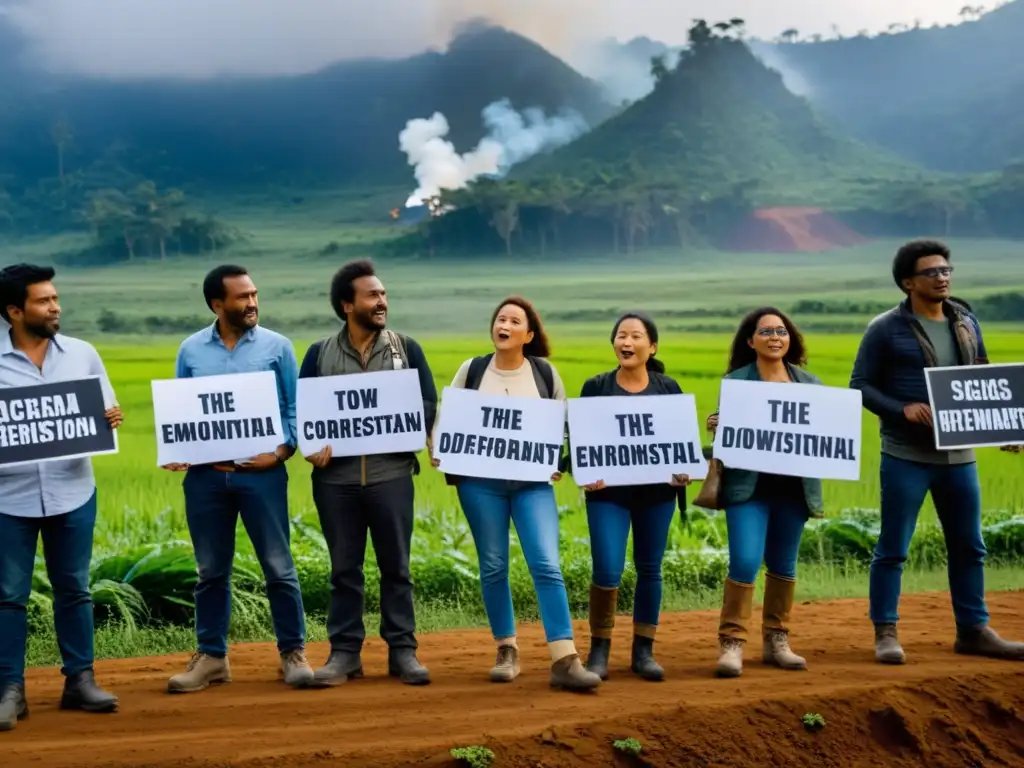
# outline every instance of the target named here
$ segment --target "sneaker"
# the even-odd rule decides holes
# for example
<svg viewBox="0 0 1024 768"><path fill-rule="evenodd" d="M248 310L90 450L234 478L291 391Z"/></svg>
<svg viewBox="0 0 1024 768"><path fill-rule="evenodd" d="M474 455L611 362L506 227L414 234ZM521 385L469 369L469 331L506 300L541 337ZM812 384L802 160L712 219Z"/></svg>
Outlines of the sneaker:
<svg viewBox="0 0 1024 768"><path fill-rule="evenodd" d="M509 645L501 645L497 651L497 656L495 665L490 671L490 680L493 682L511 682L520 674L519 651L515 646Z"/></svg>

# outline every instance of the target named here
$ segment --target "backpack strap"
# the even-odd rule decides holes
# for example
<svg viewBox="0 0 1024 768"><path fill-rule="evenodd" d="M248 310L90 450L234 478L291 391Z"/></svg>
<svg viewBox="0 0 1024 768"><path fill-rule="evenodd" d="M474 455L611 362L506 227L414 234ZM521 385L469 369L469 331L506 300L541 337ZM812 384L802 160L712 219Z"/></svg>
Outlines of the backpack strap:
<svg viewBox="0 0 1024 768"><path fill-rule="evenodd" d="M482 356L473 358L470 363L465 384L465 388L474 390L478 389L484 375L490 362L493 357L493 353Z"/></svg>
<svg viewBox="0 0 1024 768"><path fill-rule="evenodd" d="M534 378L540 397L546 399L554 399L554 379L552 367L545 359L528 356Z"/></svg>
<svg viewBox="0 0 1024 768"><path fill-rule="evenodd" d="M401 365L394 364L393 369L408 369L409 365L408 355L405 337L403 335L385 328L382 333L386 343L391 352L392 360L395 362L401 361Z"/></svg>

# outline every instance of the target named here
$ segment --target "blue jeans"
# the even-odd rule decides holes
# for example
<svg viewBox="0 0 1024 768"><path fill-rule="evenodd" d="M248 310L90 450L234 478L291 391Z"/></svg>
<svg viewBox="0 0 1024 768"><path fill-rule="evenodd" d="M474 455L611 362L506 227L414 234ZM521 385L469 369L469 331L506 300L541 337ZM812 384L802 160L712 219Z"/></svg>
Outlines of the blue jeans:
<svg viewBox="0 0 1024 768"><path fill-rule="evenodd" d="M662 562L667 544L668 535L677 502L673 499L650 507L633 510L610 501L587 501L587 513L593 565L593 580L596 585L607 589L619 587L625 565L627 541L632 523L633 539L633 559L637 574L634 602L633 619L635 623L658 626L663 589L662 580Z"/></svg>
<svg viewBox="0 0 1024 768"><path fill-rule="evenodd" d="M514 524L535 588L547 641L570 640L573 634L567 594L559 563L559 518L553 488L546 482L529 483L464 477L457 485L459 500L470 527L477 551L483 600L494 637L498 640L514 636L516 632L509 576L510 522Z"/></svg>
<svg viewBox="0 0 1024 768"><path fill-rule="evenodd" d="M901 577L920 510L927 493L931 494L944 535L947 551L949 589L956 623L964 627L977 627L987 624L989 620L984 594L984 560L987 553L981 531L981 490L976 464L936 465L907 461L883 453L880 468L881 498L881 531L870 569L870 618L875 623L897 623L901 587Z"/></svg>
<svg viewBox="0 0 1024 768"><path fill-rule="evenodd" d="M801 498L773 498L759 499L755 497L747 502L728 507L726 513L729 554L728 579L745 584L755 583L762 561L772 575L794 580L799 549L807 518L805 501Z"/></svg>
<svg viewBox="0 0 1024 768"><path fill-rule="evenodd" d="M97 498L95 490L90 500L77 509L65 514L39 518L23 518L0 514L0 686L11 683L24 685L25 658L27 637L27 607L32 586L32 577L38 538L41 533L47 572L52 587L54 626L63 663L62 674L71 676L92 667L94 658L94 620L89 574L93 545L93 534L97 512Z"/></svg>
<svg viewBox="0 0 1024 768"><path fill-rule="evenodd" d="M196 628L199 651L217 657L225 657L231 609L231 579L235 548L236 523L240 515L264 574L272 621L280 653L304 648L306 631L302 599L296 570L290 549L290 529L287 494L288 480L286 468L282 465L263 472L223 472L207 466L189 468L183 483L187 520L198 568L198 581L195 588Z"/></svg>

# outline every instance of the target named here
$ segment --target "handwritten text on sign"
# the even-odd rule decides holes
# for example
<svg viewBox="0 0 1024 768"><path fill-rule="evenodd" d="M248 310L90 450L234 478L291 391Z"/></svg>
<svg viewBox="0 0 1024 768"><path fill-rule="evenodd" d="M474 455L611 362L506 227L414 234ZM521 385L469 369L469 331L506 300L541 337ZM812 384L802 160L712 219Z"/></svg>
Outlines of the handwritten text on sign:
<svg viewBox="0 0 1024 768"><path fill-rule="evenodd" d="M173 463L201 464L246 459L261 453L271 452L285 441L281 420L275 374L269 371L166 380L151 381L157 444L157 465Z"/></svg>
<svg viewBox="0 0 1024 768"><path fill-rule="evenodd" d="M724 379L721 388L719 423L714 442L714 456L722 461L726 467L782 475L823 479L860 480L860 466L862 398L859 390L811 384L749 381Z"/></svg>
<svg viewBox="0 0 1024 768"><path fill-rule="evenodd" d="M106 407L101 382L97 376L84 379L0 389L0 465L6 466L113 453L117 453L117 437L105 418Z"/></svg>
<svg viewBox="0 0 1024 768"><path fill-rule="evenodd" d="M569 399L568 410L574 481L583 485L602 480L608 486L670 483L673 474L686 474L695 479L705 479L708 465L702 454L694 396L687 394L653 396L615 396Z"/></svg>
<svg viewBox="0 0 1024 768"><path fill-rule="evenodd" d="M548 399L494 395L461 388L444 387L438 427L433 448L434 457L440 459L440 471L454 475L484 478L529 481L548 481L557 470L565 426L565 404L561 401Z"/></svg>
<svg viewBox="0 0 1024 768"><path fill-rule="evenodd" d="M1024 363L977 366L962 366L925 369L933 420L936 449L943 450L989 447L1024 444Z"/></svg>
<svg viewBox="0 0 1024 768"><path fill-rule="evenodd" d="M417 370L406 369L298 379L297 420L299 447L302 454L310 456L330 444L333 457L358 456L387 453L417 452L426 445L422 394Z"/></svg>

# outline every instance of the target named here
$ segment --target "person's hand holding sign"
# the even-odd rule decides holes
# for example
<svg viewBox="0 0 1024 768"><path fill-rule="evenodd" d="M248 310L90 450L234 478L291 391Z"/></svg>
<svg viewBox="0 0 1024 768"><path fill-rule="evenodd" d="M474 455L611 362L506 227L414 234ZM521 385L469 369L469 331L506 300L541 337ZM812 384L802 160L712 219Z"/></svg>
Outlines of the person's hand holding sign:
<svg viewBox="0 0 1024 768"><path fill-rule="evenodd" d="M689 486L692 482L688 474L673 474L670 485L677 487Z"/></svg>
<svg viewBox="0 0 1024 768"><path fill-rule="evenodd" d="M305 459L315 467L321 469L327 466L332 457L332 448L329 444L315 453L305 456Z"/></svg>
<svg viewBox="0 0 1024 768"><path fill-rule="evenodd" d="M1024 450L1024 446L1018 444L1014 445L1007 445L1000 448L1001 451L1012 453L1020 453Z"/></svg>
<svg viewBox="0 0 1024 768"><path fill-rule="evenodd" d="M105 411L105 417L112 430L113 429L117 429L122 425L124 420L122 411L120 407L116 405Z"/></svg>
<svg viewBox="0 0 1024 768"><path fill-rule="evenodd" d="M931 409L927 404L919 403L912 403L904 407L904 414L908 421L912 423L921 424L930 427L932 426L932 414Z"/></svg>
<svg viewBox="0 0 1024 768"><path fill-rule="evenodd" d="M587 492L592 492L600 490L606 487L604 480L597 480L599 481L582 486L583 490Z"/></svg>
<svg viewBox="0 0 1024 768"><path fill-rule="evenodd" d="M717 429L719 421L718 413L709 416L706 422L706 427L708 431L714 433Z"/></svg>
<svg viewBox="0 0 1024 768"><path fill-rule="evenodd" d="M275 452L259 454L244 462L237 463L237 466L245 469L261 471L267 471L283 461L279 454Z"/></svg>

